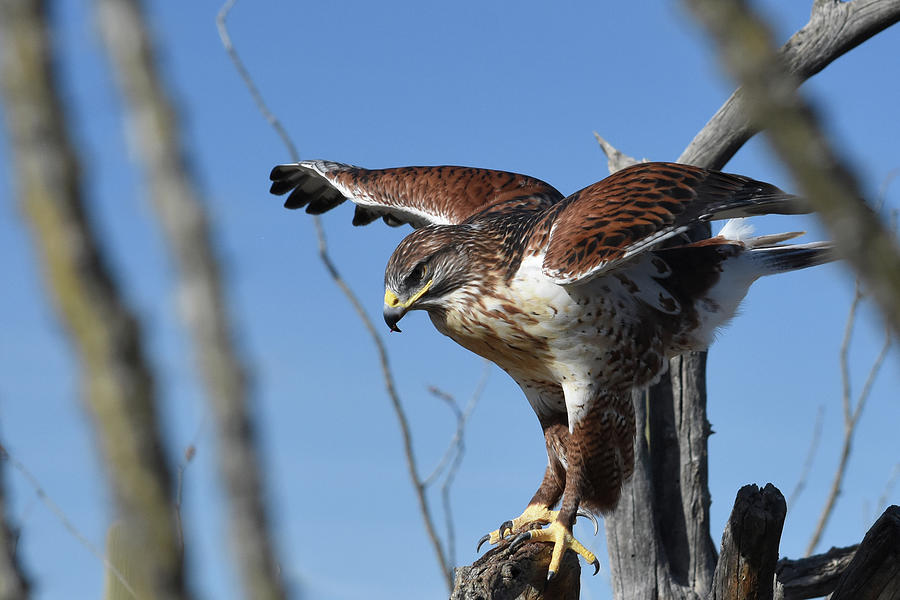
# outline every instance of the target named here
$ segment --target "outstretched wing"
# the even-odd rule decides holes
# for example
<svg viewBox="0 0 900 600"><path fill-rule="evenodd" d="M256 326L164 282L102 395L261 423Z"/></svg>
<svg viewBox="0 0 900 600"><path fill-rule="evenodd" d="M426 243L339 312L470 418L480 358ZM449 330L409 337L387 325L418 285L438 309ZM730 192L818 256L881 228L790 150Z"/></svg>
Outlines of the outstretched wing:
<svg viewBox="0 0 900 600"><path fill-rule="evenodd" d="M411 167L371 170L334 162L314 160L276 166L271 173L271 194L282 195L290 191L284 207L293 209L306 207L306 213L321 214L348 200L356 203L353 225L365 225L381 217L388 224L394 226L409 223L416 228L429 224L459 224L474 214L500 206L529 204L538 209L547 207L562 199L562 194L548 184L535 178L509 172L454 166Z"/></svg>
<svg viewBox="0 0 900 600"><path fill-rule="evenodd" d="M810 212L804 202L772 185L741 176L675 163L641 163L622 170L564 199L558 206L543 264L543 272L559 284L570 284L589 280L703 221L767 214L797 214Z"/></svg>

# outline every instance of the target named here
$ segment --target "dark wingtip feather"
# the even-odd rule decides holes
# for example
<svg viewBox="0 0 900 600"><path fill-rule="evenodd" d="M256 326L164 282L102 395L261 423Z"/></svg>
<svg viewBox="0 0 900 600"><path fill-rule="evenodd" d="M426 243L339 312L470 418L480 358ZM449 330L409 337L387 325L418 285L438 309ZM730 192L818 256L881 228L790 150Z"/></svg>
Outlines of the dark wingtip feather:
<svg viewBox="0 0 900 600"><path fill-rule="evenodd" d="M297 186L286 200L285 205L286 208L295 209L303 207L310 202L309 194L304 190L302 185L298 185L300 181L294 181L291 185Z"/></svg>
<svg viewBox="0 0 900 600"><path fill-rule="evenodd" d="M298 182L298 175L300 172L296 165L288 164L282 164L274 167L270 173L269 178L273 182L270 188L270 193L277 195L283 195L295 187Z"/></svg>
<svg viewBox="0 0 900 600"><path fill-rule="evenodd" d="M271 171L269 177L271 181L278 181L284 178L284 174L291 165L276 165Z"/></svg>
<svg viewBox="0 0 900 600"><path fill-rule="evenodd" d="M295 182L288 181L284 180L274 181L270 187L270 193L277 195L282 195L291 190L295 186Z"/></svg>
<svg viewBox="0 0 900 600"><path fill-rule="evenodd" d="M362 226L367 225L378 219L380 213L366 208L360 205L356 205L352 225L357 226Z"/></svg>
<svg viewBox="0 0 900 600"><path fill-rule="evenodd" d="M285 201L283 206L287 208L292 210L299 209L307 205L308 202L304 199L299 198L296 193L292 193Z"/></svg>

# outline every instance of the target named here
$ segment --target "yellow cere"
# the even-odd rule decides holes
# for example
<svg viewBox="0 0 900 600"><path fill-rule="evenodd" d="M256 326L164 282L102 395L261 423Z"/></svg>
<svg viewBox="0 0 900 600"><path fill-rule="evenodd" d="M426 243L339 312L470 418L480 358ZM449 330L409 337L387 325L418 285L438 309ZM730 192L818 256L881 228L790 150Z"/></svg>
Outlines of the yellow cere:
<svg viewBox="0 0 900 600"><path fill-rule="evenodd" d="M401 306L404 308L408 308L413 304L431 287L433 280L429 280L424 286L405 303L401 303L396 294L388 288L386 288L384 301L387 306L394 307Z"/></svg>
<svg viewBox="0 0 900 600"><path fill-rule="evenodd" d="M385 293L384 302L387 306L394 307L398 306L400 304L399 299L396 295L392 290L386 288Z"/></svg>

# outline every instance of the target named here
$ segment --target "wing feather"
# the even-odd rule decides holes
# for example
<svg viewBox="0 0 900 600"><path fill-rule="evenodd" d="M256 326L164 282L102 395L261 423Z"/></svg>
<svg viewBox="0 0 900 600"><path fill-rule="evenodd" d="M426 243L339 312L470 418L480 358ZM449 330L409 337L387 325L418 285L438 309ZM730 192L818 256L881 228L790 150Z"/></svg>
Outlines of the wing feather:
<svg viewBox="0 0 900 600"><path fill-rule="evenodd" d="M562 194L548 184L535 178L508 172L455 166L411 167L371 170L329 161L314 160L276 166L271 173L271 194L282 195L290 192L284 206L293 209L305 207L308 213L321 214L349 200L357 204L353 220L353 225L365 225L380 218L389 225L396 226L408 223L417 228L429 224L459 224L474 215L510 204L532 206L536 209L545 208L562 199Z"/></svg>
<svg viewBox="0 0 900 600"><path fill-rule="evenodd" d="M772 185L741 176L674 163L640 163L622 170L564 199L557 208L543 264L543 272L559 284L571 284L589 280L687 230L698 223L713 220L765 214L797 214L809 212L806 203Z"/></svg>

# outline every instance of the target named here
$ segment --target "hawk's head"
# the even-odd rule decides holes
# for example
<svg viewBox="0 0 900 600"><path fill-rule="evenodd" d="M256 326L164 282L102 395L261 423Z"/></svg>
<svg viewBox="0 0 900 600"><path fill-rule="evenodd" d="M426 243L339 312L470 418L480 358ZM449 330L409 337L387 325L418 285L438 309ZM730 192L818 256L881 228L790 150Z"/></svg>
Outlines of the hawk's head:
<svg viewBox="0 0 900 600"><path fill-rule="evenodd" d="M384 319L392 331L400 331L395 324L410 310L421 309L425 310L440 309L448 295L468 282L475 274L470 259L470 243L472 239L469 225L430 225L415 231L404 239L394 251L387 264L385 275Z"/></svg>

